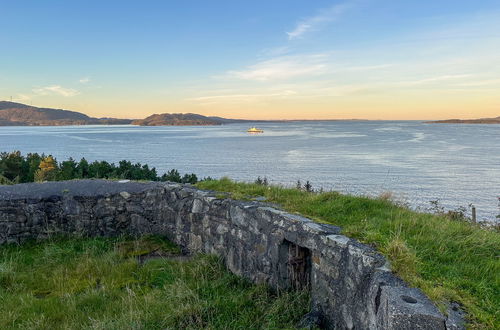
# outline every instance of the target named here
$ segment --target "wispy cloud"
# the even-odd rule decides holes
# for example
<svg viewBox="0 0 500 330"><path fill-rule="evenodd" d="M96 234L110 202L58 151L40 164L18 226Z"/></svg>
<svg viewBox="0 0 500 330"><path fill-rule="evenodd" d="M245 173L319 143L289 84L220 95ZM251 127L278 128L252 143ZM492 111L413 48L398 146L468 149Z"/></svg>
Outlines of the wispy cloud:
<svg viewBox="0 0 500 330"><path fill-rule="evenodd" d="M348 71L352 72L363 71L372 71L384 69L388 68L393 67L396 65L394 64L378 64L376 65L353 66L346 66L340 67L334 71Z"/></svg>
<svg viewBox="0 0 500 330"><path fill-rule="evenodd" d="M291 40L303 37L303 35L309 32L317 30L323 26L324 24L332 22L336 20L348 9L352 6L352 3L347 3L337 4L331 7L322 10L316 15L302 20L297 23L294 29L285 33L288 35L288 39Z"/></svg>
<svg viewBox="0 0 500 330"><path fill-rule="evenodd" d="M92 80L88 77L84 77L80 79L79 78L79 83L84 84L86 84L90 82Z"/></svg>
<svg viewBox="0 0 500 330"><path fill-rule="evenodd" d="M298 92L291 90L284 90L279 92L271 93L249 94L237 94L215 95L205 96L187 99L190 101L200 101L204 102L209 101L225 101L229 100L236 101L253 101L257 99L263 98L284 97L294 95Z"/></svg>
<svg viewBox="0 0 500 330"><path fill-rule="evenodd" d="M71 97L80 94L80 92L74 89L69 88L65 88L59 85L52 85L50 86L49 86L38 88L33 89L33 92L38 95L60 95L66 97Z"/></svg>
<svg viewBox="0 0 500 330"><path fill-rule="evenodd" d="M327 70L327 54L315 54L311 55L283 56L268 60L259 62L244 69L239 71L229 71L227 74L231 77L247 80L263 81L278 80L284 80L295 77L317 75L325 73Z"/></svg>
<svg viewBox="0 0 500 330"><path fill-rule="evenodd" d="M433 83L439 83L447 81L462 80L471 77L471 75L469 74L458 74L454 75L444 75L431 77L417 80L409 81L403 81L399 83L402 85L421 85Z"/></svg>
<svg viewBox="0 0 500 330"><path fill-rule="evenodd" d="M471 87L477 87L493 85L500 85L500 79L484 79L486 80L473 81L456 84L456 86Z"/></svg>

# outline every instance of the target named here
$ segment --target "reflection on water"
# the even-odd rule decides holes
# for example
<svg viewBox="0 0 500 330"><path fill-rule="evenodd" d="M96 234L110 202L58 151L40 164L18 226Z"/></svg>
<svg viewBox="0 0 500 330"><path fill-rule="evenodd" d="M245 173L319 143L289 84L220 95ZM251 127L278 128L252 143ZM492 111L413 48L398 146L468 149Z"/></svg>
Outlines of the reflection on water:
<svg viewBox="0 0 500 330"><path fill-rule="evenodd" d="M477 207L479 219L493 219L498 212L497 199L500 194L500 125L447 125L386 121L367 122L363 121L313 122L255 123L266 133L252 136L245 131L254 124L235 124L219 126L184 127L90 126L53 127L0 127L0 150L49 153L60 159L85 157L89 160L104 160L115 162L123 159L150 164L163 172L175 167L182 172L193 172L202 177L207 176L217 177L228 176L234 179L252 181L258 176L266 176L271 182L293 186L298 179L311 181L314 187L358 194L376 195L384 191L391 191L415 207L428 208L430 200L440 199L446 207L451 208L473 204Z"/></svg>

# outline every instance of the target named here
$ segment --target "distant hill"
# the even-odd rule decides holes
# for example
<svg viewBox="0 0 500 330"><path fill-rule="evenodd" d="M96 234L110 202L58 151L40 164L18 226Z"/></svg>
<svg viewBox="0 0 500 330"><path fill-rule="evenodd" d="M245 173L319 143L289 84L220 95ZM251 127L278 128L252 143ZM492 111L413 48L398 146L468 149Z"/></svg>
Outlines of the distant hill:
<svg viewBox="0 0 500 330"><path fill-rule="evenodd" d="M174 113L172 114L166 113L162 114L154 114L144 119L140 120L135 120L131 123L134 125L149 126L176 126L199 125L220 125L224 123L223 121L214 117L207 117L202 115L190 113L183 114L181 113Z"/></svg>
<svg viewBox="0 0 500 330"><path fill-rule="evenodd" d="M470 119L468 120L453 119L434 121L429 121L425 123L438 123L459 124L500 124L500 115L499 117L491 118Z"/></svg>
<svg viewBox="0 0 500 330"><path fill-rule="evenodd" d="M129 119L103 118L98 118L90 117L82 113L73 111L59 109L45 108L40 108L19 103L3 101L0 101L0 126L52 126L75 125L114 125L129 124L145 126L177 126L200 125L219 125L233 123L249 122L249 120L233 119L229 119L215 116L209 117L197 114L189 113L172 113L154 114L144 119L134 120Z"/></svg>
<svg viewBox="0 0 500 330"><path fill-rule="evenodd" d="M82 113L73 111L59 109L45 108L40 108L14 102L0 101L0 126L46 126L77 125L102 124L102 125L125 124L129 124L133 121L128 119L104 118L96 118L90 117Z"/></svg>

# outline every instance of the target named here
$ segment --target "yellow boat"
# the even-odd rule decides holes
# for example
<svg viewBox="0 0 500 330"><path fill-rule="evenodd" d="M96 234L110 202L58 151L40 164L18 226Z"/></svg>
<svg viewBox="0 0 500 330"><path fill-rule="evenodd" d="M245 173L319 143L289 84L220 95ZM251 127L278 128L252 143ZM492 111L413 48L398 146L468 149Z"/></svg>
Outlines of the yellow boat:
<svg viewBox="0 0 500 330"><path fill-rule="evenodd" d="M259 129L255 127L252 127L248 129L247 132L250 133L263 133L265 132L261 129Z"/></svg>

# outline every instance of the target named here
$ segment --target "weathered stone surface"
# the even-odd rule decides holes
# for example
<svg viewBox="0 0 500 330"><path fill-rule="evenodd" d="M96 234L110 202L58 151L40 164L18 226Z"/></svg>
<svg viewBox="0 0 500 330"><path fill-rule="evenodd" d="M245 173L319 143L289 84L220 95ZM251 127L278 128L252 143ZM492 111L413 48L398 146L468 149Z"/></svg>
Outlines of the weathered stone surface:
<svg viewBox="0 0 500 330"><path fill-rule="evenodd" d="M448 319L447 317L446 324L446 329L451 330L460 330L465 328L465 318L466 316L464 312L460 309L460 305L456 303L451 303L447 311Z"/></svg>
<svg viewBox="0 0 500 330"><path fill-rule="evenodd" d="M420 290L411 288L383 286L381 292L379 309L377 315L377 326L387 330L398 329L436 329L434 330L446 329L445 318Z"/></svg>
<svg viewBox="0 0 500 330"><path fill-rule="evenodd" d="M129 199L131 197L130 193L126 192L127 191L123 191L119 193L121 194L120 195L125 199Z"/></svg>
<svg viewBox="0 0 500 330"><path fill-rule="evenodd" d="M320 312L312 311L303 316L303 317L296 326L300 329L311 329L322 328L323 326L323 316Z"/></svg>
<svg viewBox="0 0 500 330"><path fill-rule="evenodd" d="M202 252L220 255L230 270L256 283L265 283L275 288L290 288L305 282L311 291L311 311L300 324L305 327L319 326L334 329L458 329L463 328L458 312L452 313L453 318L447 320L419 290L409 288L387 269L387 260L371 248L340 234L341 228L313 222L309 219L273 208L255 201L244 202L221 198L220 194L199 190L187 185L152 182L146 183L97 180L82 180L8 186L0 186L0 244L21 243L30 238L43 239L60 232L81 236L114 236L122 234L137 235L152 233L166 236L187 252Z"/></svg>

